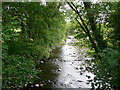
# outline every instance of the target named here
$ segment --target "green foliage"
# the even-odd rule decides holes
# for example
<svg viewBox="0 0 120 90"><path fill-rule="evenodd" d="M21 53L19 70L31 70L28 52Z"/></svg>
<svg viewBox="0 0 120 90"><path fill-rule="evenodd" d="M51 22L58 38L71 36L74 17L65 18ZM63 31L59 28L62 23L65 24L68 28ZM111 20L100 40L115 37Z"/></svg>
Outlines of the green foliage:
<svg viewBox="0 0 120 90"><path fill-rule="evenodd" d="M67 34L73 35L76 34L76 28L77 30L76 22L72 21L68 23Z"/></svg>
<svg viewBox="0 0 120 90"><path fill-rule="evenodd" d="M63 14L60 12L58 6L60 5L57 3L47 3L47 6L41 5L40 3L18 2L11 3L9 2L5 2L2 7L3 11L3 22L2 20L3 28L3 33L2 31L3 41L2 39L3 45L2 49L3 51L2 55L3 63L3 88L7 88L11 86L16 87L20 86L23 87L26 83L27 82L32 82L32 83L36 80L38 72L39 73L40 73L36 68L42 58L48 58L50 54L50 52L64 37L66 30L64 18Z"/></svg>
<svg viewBox="0 0 120 90"><path fill-rule="evenodd" d="M91 52L94 54L92 54L95 59L93 62L95 63L93 69L94 74L96 75L92 86L98 86L98 90L102 90L107 89L111 90L111 88L116 90L120 88L120 69L119 71L120 65L120 56L119 58L120 52L120 30L119 32L120 26L120 2L116 3L110 2L95 2L97 3L84 2L83 4L79 5L79 1L75 3L69 2L68 3L71 8L72 8L75 13L73 17L75 18L78 23L78 26L76 23L74 26L76 25L77 26L75 30L76 32L75 38L79 39L80 43L81 43L88 47L93 48L95 52Z"/></svg>
<svg viewBox="0 0 120 90"><path fill-rule="evenodd" d="M101 28L103 31L103 37L107 42L107 48L106 48L102 51L99 53L98 52L99 57L97 61L93 61L97 64L94 65L94 72L96 75L95 79L93 80L95 81L94 85L98 86L99 89L113 89L118 90L119 87L120 89L120 69L119 71L120 65L120 51L119 53L120 40L119 35L120 37L119 28L120 21L119 14L120 16L119 12L120 8L119 7L120 3L107 3L103 4L107 7L109 7L106 11L108 12L106 17L107 17L104 22L104 24L101 24ZM103 10L105 10L104 8Z"/></svg>
<svg viewBox="0 0 120 90"><path fill-rule="evenodd" d="M113 29L110 31L110 35L109 36L111 40L110 43L112 43L112 45L114 45L116 49L116 45L118 49L120 45L120 30L119 32L120 26L120 11L119 13L120 9L120 3L116 3L112 6L111 7L113 11L112 14L111 14L109 19L108 20L110 24L108 25Z"/></svg>
<svg viewBox="0 0 120 90"><path fill-rule="evenodd" d="M119 70L120 66L120 60L119 62L120 58L120 52L117 51L119 50L115 50L110 48L106 48L106 49L102 51L104 52L99 53L99 54L101 58L100 60L97 60L96 64L94 66L94 71L96 76L94 80L96 82L95 84L99 87L97 88L104 89L109 89L114 88L118 89L119 87L120 79L119 75L120 77L120 68Z"/></svg>
<svg viewBox="0 0 120 90"><path fill-rule="evenodd" d="M3 88L14 87L21 86L21 87L25 85L27 82L27 81L33 83L33 81L35 81L37 77L37 75L36 77L38 71L36 70L33 64L34 63L32 59L31 61L30 58L20 57L22 56L16 55L10 55L12 56L8 56L4 59L8 61L7 62L3 61L3 74L2 72L3 76Z"/></svg>

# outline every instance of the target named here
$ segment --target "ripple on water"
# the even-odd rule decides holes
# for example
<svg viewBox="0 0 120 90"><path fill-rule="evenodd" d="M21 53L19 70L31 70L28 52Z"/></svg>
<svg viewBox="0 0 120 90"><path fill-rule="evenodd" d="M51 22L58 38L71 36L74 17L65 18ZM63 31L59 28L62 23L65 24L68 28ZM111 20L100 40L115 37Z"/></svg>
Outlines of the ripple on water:
<svg viewBox="0 0 120 90"><path fill-rule="evenodd" d="M45 63L43 67L44 68L43 73L44 73L41 78L47 79L45 78L47 78L53 82L51 87L56 88L88 88L92 87L90 85L89 79L90 80L94 78L94 75L86 70L85 67L86 67L86 63L85 60L88 59L86 60L90 59L89 60L91 59L89 58L84 57L86 56L86 52L85 54L84 51L86 49L78 49L80 48L76 46L72 46L73 42L74 44L75 39L71 36L70 35L69 39L66 40L66 44L61 47L58 47L57 52L55 50L53 53L55 57L53 58L52 56L52 63L49 62L49 60L47 64L46 62L46 69L45 67ZM48 66L50 65L55 67L57 68L52 68ZM54 73L52 72L53 70L54 72ZM57 57L55 56L58 55ZM47 77L46 75L47 73ZM57 75L54 75L55 74Z"/></svg>

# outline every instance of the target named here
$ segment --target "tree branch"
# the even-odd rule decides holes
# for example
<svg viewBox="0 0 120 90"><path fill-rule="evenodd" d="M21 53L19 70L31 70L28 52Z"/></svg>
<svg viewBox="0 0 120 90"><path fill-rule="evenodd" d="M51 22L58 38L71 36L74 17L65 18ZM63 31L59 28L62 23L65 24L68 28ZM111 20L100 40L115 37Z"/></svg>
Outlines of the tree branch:
<svg viewBox="0 0 120 90"><path fill-rule="evenodd" d="M93 48L95 49L95 52L98 52L98 50L97 47L91 35L90 35L90 32L87 26L78 11L77 8L71 1L72 5L69 2L66 3L71 7L72 10L79 16L80 20L81 20L82 24L76 19L77 22L78 22L79 25L80 25L84 32L86 33L86 35L88 35L90 41L91 42ZM83 24L83 26L82 25ZM85 26L83 27L83 26ZM85 27L85 28L84 28Z"/></svg>

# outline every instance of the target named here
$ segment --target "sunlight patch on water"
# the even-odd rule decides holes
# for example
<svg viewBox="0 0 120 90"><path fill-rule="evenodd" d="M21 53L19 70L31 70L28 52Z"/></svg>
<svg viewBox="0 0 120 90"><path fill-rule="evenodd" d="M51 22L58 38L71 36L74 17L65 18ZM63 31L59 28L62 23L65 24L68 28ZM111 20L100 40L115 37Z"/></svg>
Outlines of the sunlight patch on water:
<svg viewBox="0 0 120 90"><path fill-rule="evenodd" d="M94 77L94 75L92 73L88 72L85 70L84 70L85 68L81 65L85 64L85 60L82 60L84 59L79 57L84 57L85 59L85 54L80 54L80 52L79 47L70 45L73 43L74 43L75 39L71 36L68 37L70 38L66 40L66 45L65 45L62 47L60 56L62 60L59 65L60 70L61 69L59 73L59 76L57 78L57 88L89 88L91 87L89 83L86 81L90 78L93 79ZM84 74L80 75L80 73L81 72ZM91 77L88 78L88 76L89 76Z"/></svg>

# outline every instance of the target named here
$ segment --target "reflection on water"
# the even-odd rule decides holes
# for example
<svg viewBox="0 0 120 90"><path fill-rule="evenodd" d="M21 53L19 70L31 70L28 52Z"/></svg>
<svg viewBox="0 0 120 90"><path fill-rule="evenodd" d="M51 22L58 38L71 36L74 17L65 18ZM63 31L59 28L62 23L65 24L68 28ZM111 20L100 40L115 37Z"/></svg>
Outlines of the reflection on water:
<svg viewBox="0 0 120 90"><path fill-rule="evenodd" d="M89 66L87 66L87 63L85 63L86 58L85 57L86 54L82 52L86 49L85 48L81 49L78 48L80 47L74 46L71 44L75 42L78 41L71 36L68 36L70 37L66 40L66 44L61 47L58 47L53 53L53 57L51 57L49 61L44 63L45 64L41 64L42 72L39 77L41 77L42 80L48 80L46 81L51 83L47 84L46 84L45 88L46 87L52 88L50 87L57 88L88 88L92 87L90 85L89 79L90 80L94 78L94 76L90 71L89 73L90 69L89 71ZM86 65L88 68L88 70L85 69Z"/></svg>

